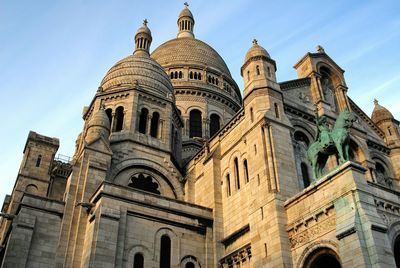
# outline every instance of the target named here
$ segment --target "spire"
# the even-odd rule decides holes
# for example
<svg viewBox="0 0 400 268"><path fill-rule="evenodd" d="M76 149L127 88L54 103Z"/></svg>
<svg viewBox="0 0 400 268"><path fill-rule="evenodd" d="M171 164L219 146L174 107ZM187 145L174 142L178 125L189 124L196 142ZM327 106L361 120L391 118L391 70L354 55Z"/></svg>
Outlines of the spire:
<svg viewBox="0 0 400 268"><path fill-rule="evenodd" d="M134 55L143 56L149 56L149 51L152 40L151 32L149 28L147 26L148 23L147 19L144 19L143 24L137 31L136 35L135 36L135 48Z"/></svg>
<svg viewBox="0 0 400 268"><path fill-rule="evenodd" d="M178 25L178 33L177 38L186 37L194 38L194 35L193 30L195 22L192 14L188 7L190 5L186 2L184 3L185 7L184 8L179 15L177 23Z"/></svg>

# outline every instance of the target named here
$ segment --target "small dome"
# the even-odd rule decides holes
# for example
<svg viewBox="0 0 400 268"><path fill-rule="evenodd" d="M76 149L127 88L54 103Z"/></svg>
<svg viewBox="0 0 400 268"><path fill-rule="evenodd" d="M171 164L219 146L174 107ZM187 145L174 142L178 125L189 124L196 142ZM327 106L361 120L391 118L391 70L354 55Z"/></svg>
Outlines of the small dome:
<svg viewBox="0 0 400 268"><path fill-rule="evenodd" d="M89 127L97 126L107 128L105 129L110 130L110 122L108 117L103 107L101 107L98 111L94 113L94 114L89 121L88 126Z"/></svg>
<svg viewBox="0 0 400 268"><path fill-rule="evenodd" d="M147 21L145 18L143 25L139 28L138 29L136 33L136 35L142 33L143 33L147 34L151 36L151 32L147 25Z"/></svg>
<svg viewBox="0 0 400 268"><path fill-rule="evenodd" d="M115 88L125 87L129 87L131 88L137 86L156 94L165 97L173 94L173 88L170 79L162 67L155 61L149 57L142 57L134 55L130 55L116 63L107 73L103 79L100 86L102 87L103 91L109 91Z"/></svg>
<svg viewBox="0 0 400 268"><path fill-rule="evenodd" d="M394 117L391 112L384 107L380 105L376 99L374 101L375 106L373 111L372 114L371 118L374 123L378 123L381 121L385 120L389 120L394 119Z"/></svg>
<svg viewBox="0 0 400 268"><path fill-rule="evenodd" d="M268 52L264 48L259 45L256 39L255 40L254 38L252 47L250 48L246 54L244 62L245 63L249 60L254 57L261 56L263 56L267 58L270 58L270 56Z"/></svg>
<svg viewBox="0 0 400 268"><path fill-rule="evenodd" d="M193 19L193 15L190 10L189 11L188 5L189 4L185 3L185 8L181 11L179 15L178 20L181 18L185 17L189 17Z"/></svg>

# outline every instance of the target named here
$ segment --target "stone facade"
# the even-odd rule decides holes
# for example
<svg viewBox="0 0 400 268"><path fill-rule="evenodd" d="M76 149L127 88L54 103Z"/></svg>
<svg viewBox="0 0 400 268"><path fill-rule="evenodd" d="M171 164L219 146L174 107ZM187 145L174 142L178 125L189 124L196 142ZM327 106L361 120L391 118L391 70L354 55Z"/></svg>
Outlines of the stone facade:
<svg viewBox="0 0 400 268"><path fill-rule="evenodd" d="M12 194L6 197L0 216L0 263L4 267L306 267L400 267L400 140L399 123L390 112L376 101L371 119L348 96L343 71L319 45L316 53L308 53L294 65L299 78L278 83L275 73L278 66L266 50L255 41L245 56L241 72L244 81L243 98L224 61L214 49L194 37L194 17L186 5L178 19L178 36L149 53L152 37L146 20L136 33L134 53L118 62L107 72L90 104L83 111L84 126L76 141L75 155L69 160L55 157L59 144L58 139L30 132L25 146L23 159ZM316 138L315 111L327 117L331 127L342 110L349 109L358 118L350 130L350 161L340 165L335 154L329 157L322 178L314 180L306 154L307 148Z"/></svg>

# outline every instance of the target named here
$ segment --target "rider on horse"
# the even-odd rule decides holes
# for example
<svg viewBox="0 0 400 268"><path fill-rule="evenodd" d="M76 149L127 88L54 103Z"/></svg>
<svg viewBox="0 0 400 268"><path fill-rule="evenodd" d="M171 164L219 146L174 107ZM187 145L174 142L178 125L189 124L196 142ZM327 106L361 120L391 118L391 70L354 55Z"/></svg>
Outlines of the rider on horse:
<svg viewBox="0 0 400 268"><path fill-rule="evenodd" d="M331 144L331 140L330 133L331 131L327 123L327 117L323 115L322 117L319 117L318 113L316 113L316 117L317 131L316 139L322 146L322 148L326 148Z"/></svg>

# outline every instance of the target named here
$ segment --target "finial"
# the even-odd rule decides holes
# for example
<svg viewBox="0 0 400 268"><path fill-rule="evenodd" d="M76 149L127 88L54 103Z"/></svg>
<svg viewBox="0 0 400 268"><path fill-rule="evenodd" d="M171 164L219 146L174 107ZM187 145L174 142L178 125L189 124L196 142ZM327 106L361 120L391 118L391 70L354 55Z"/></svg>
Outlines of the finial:
<svg viewBox="0 0 400 268"><path fill-rule="evenodd" d="M184 2L184 5L187 9L189 5L188 2Z"/></svg>
<svg viewBox="0 0 400 268"><path fill-rule="evenodd" d="M374 101L374 105L378 105L378 101L375 97Z"/></svg>
<svg viewBox="0 0 400 268"><path fill-rule="evenodd" d="M317 52L320 53L325 53L324 49L321 45L317 45L316 48Z"/></svg>
<svg viewBox="0 0 400 268"><path fill-rule="evenodd" d="M146 19L144 19L143 24L145 26L147 26L148 22L148 20Z"/></svg>
<svg viewBox="0 0 400 268"><path fill-rule="evenodd" d="M258 43L257 39L254 38L252 42L254 44L252 45L257 45Z"/></svg>

